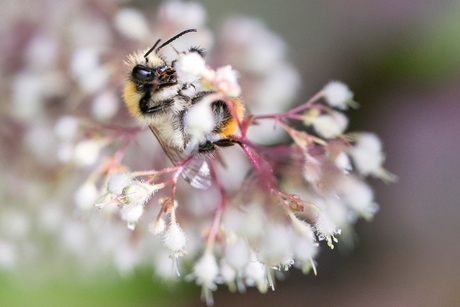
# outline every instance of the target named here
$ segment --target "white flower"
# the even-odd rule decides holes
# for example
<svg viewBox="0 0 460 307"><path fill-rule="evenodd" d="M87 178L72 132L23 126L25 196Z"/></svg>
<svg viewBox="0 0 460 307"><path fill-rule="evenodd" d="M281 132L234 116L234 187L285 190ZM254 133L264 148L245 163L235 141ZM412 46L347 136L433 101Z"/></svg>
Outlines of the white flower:
<svg viewBox="0 0 460 307"><path fill-rule="evenodd" d="M216 289L215 281L218 275L219 271L218 265L214 255L211 253L206 253L198 260L193 268L193 274L196 279L197 284L202 286L202 297L206 302L208 306L213 305L212 291Z"/></svg>
<svg viewBox="0 0 460 307"><path fill-rule="evenodd" d="M378 210L378 205L374 201L374 197L373 192L369 185L364 182L352 177L348 178L348 177L343 179L340 183L339 195L344 202L360 215L367 219L371 219L375 214Z"/></svg>
<svg viewBox="0 0 460 307"><path fill-rule="evenodd" d="M305 180L309 183L317 183L321 178L322 173L321 166L321 162L317 159L308 154L305 154L305 161L303 169L303 176Z"/></svg>
<svg viewBox="0 0 460 307"><path fill-rule="evenodd" d="M337 243L338 241L335 237L335 235L341 234L341 230L337 228L337 227L329 217L323 212L319 213L315 222L315 226L319 241L325 240L330 248L332 249L334 248L333 241Z"/></svg>
<svg viewBox="0 0 460 307"><path fill-rule="evenodd" d="M193 27L197 28L202 26L206 20L206 13L203 7L197 2L166 1L160 6L159 11L159 16L161 20L162 24L171 25L176 25L180 28L188 28Z"/></svg>
<svg viewBox="0 0 460 307"><path fill-rule="evenodd" d="M382 146L380 141L378 137L374 134L370 133L361 133L358 138L356 144L351 148L350 153L351 157L352 157L357 169L361 174L365 176L371 174L378 175L384 161L385 157L381 150L382 150Z"/></svg>
<svg viewBox="0 0 460 307"><path fill-rule="evenodd" d="M106 120L111 118L117 113L119 106L119 100L113 91L104 91L96 96L93 101L92 108L92 113L97 119L102 120Z"/></svg>
<svg viewBox="0 0 460 307"><path fill-rule="evenodd" d="M89 139L90 140L84 140L80 142L75 146L73 159L77 165L83 166L86 165L91 165L95 163L98 158L103 144L97 140L93 140Z"/></svg>
<svg viewBox="0 0 460 307"><path fill-rule="evenodd" d="M77 135L78 131L78 121L75 117L71 116L63 116L59 118L54 127L54 131L57 137L61 139L62 140L72 140Z"/></svg>
<svg viewBox="0 0 460 307"><path fill-rule="evenodd" d="M128 229L133 230L135 229L136 224L142 216L144 212L144 208L142 204L134 204L130 205L123 205L120 212L121 219L127 222L127 225Z"/></svg>
<svg viewBox="0 0 460 307"><path fill-rule="evenodd" d="M352 167L351 162L348 156L345 152L341 152L336 158L334 162L337 167L347 174L348 173L352 170Z"/></svg>
<svg viewBox="0 0 460 307"><path fill-rule="evenodd" d="M148 23L143 14L139 11L135 9L131 8L123 8L118 11L114 18L115 27L121 34L127 37L132 39L141 40L147 37L150 32Z"/></svg>
<svg viewBox="0 0 460 307"><path fill-rule="evenodd" d="M160 218L159 219L155 219L150 223L148 228L151 233L155 235L157 235L164 232L166 228L166 225L164 219Z"/></svg>
<svg viewBox="0 0 460 307"><path fill-rule="evenodd" d="M271 222L266 225L264 231L263 236L260 240L258 248L257 258L265 264L269 268L273 268L278 269L292 263L292 258L293 254L291 245L292 231L287 225ZM269 280L270 285L273 289L273 284L272 280Z"/></svg>
<svg viewBox="0 0 460 307"><path fill-rule="evenodd" d="M205 62L203 58L199 53L195 52L191 52L187 53L183 53L179 54L178 58L174 65L178 78L179 82L184 83L192 83L198 81L201 77L206 68Z"/></svg>
<svg viewBox="0 0 460 307"><path fill-rule="evenodd" d="M92 72L99 67L99 54L95 48L87 47L83 47L85 48L81 48L74 52L70 61L70 70L74 77L81 78L85 78L88 74Z"/></svg>
<svg viewBox="0 0 460 307"><path fill-rule="evenodd" d="M262 293L266 292L268 288L268 284L266 276L265 266L260 262L253 256L248 264L245 269L246 283L249 286L257 286L258 290Z"/></svg>
<svg viewBox="0 0 460 307"><path fill-rule="evenodd" d="M124 203L128 205L144 205L158 188L159 187L137 181L127 186L121 191L125 194Z"/></svg>
<svg viewBox="0 0 460 307"><path fill-rule="evenodd" d="M101 66L92 70L86 75L80 77L77 80L82 90L87 94L94 94L106 87L109 82L110 76L112 73L112 67L107 67Z"/></svg>
<svg viewBox="0 0 460 307"><path fill-rule="evenodd" d="M294 214L292 214L291 219L293 226L294 229L298 235L312 239L313 239L313 232L310 226L304 221L299 220Z"/></svg>
<svg viewBox="0 0 460 307"><path fill-rule="evenodd" d="M231 97L238 97L241 93L241 89L237 81L237 77L238 75L236 71L232 69L233 68L229 65L217 69L215 79L216 88L220 91Z"/></svg>
<svg viewBox="0 0 460 307"><path fill-rule="evenodd" d="M180 256L184 254L184 250L186 246L187 239L185 233L180 226L176 223L172 223L168 228L164 234L163 238L163 242L165 246L173 253L173 256Z"/></svg>
<svg viewBox="0 0 460 307"><path fill-rule="evenodd" d="M348 120L346 116L339 112L334 112L333 115L325 114L320 115L316 117L310 119L316 132L321 136L327 139L336 137L344 132L348 124Z"/></svg>
<svg viewBox="0 0 460 307"><path fill-rule="evenodd" d="M92 182L86 182L75 192L74 197L74 201L77 208L83 210L87 210L93 207L94 204L97 199L98 195L98 191L96 185Z"/></svg>
<svg viewBox="0 0 460 307"><path fill-rule="evenodd" d="M234 242L227 245L225 252L225 256L226 262L238 271L242 270L246 266L249 261L250 257L250 251L246 243L242 240L238 240Z"/></svg>
<svg viewBox="0 0 460 307"><path fill-rule="evenodd" d="M309 237L303 236L296 236L294 242L293 247L294 253L296 260L297 260L304 263L305 262L309 261L314 257L318 250L318 249L313 239Z"/></svg>
<svg viewBox="0 0 460 307"><path fill-rule="evenodd" d="M39 74L28 72L21 72L16 75L15 78L12 90L12 111L13 115L21 119L30 119L35 118L43 112L44 92L43 82L41 79Z"/></svg>
<svg viewBox="0 0 460 307"><path fill-rule="evenodd" d="M111 193L115 195L119 195L123 193L123 189L124 189L128 186L133 183L132 177L128 175L130 174L124 173L115 173L110 176L110 177L108 181L107 190Z"/></svg>
<svg viewBox="0 0 460 307"><path fill-rule="evenodd" d="M346 85L340 82L336 81L332 81L327 84L323 89L324 93L324 97L327 102L330 106L335 107L341 109L347 109L349 103L353 98L353 94Z"/></svg>
<svg viewBox="0 0 460 307"><path fill-rule="evenodd" d="M222 277L222 281L227 284L230 288L233 283L234 286L234 282L236 278L236 271L227 261L223 260L220 263L220 276Z"/></svg>

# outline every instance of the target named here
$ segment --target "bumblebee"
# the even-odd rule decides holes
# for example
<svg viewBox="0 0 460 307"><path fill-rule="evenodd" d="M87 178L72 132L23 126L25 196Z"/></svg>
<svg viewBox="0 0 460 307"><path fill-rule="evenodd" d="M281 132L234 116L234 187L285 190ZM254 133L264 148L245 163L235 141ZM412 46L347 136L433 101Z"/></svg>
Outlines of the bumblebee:
<svg viewBox="0 0 460 307"><path fill-rule="evenodd" d="M211 184L210 170L205 160L208 154L213 153L217 147L232 146L235 142L229 137L236 133L238 128L237 121L232 114L225 101L219 100L207 101L212 111L214 127L211 132L197 142L184 124L184 119L191 108L197 104L213 97L213 91L200 91L201 84L185 83L178 79L174 66L174 61L170 64L158 53L161 49L185 34L197 31L193 29L188 29L176 35L160 45L160 38L150 49L134 53L128 56L126 63L128 74L128 80L124 89L123 98L130 113L137 119L140 124L148 126L154 134L167 155L174 165L180 164L193 156L182 173L183 177L194 187L200 189L208 189ZM233 100L235 110L240 120L243 118L245 109L238 99ZM200 56L204 56L204 50L193 46L186 52L197 52Z"/></svg>

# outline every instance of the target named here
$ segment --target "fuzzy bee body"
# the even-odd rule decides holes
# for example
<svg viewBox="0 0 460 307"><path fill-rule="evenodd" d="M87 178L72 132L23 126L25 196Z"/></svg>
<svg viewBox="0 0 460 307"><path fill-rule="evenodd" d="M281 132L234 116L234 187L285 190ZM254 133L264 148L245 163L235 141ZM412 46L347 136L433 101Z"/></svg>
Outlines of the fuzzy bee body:
<svg viewBox="0 0 460 307"><path fill-rule="evenodd" d="M124 90L123 98L129 111L138 121L142 125L148 126L156 137L167 155L175 165L182 163L190 157L194 156L185 169L182 174L194 187L201 189L209 188L211 181L209 168L202 154L214 151L216 147L220 147L234 145L228 137L235 134L238 128L237 122L224 101L218 100L208 101L215 92L209 91L199 91L200 84L190 84L181 82L178 78L172 64L168 64L158 53L160 49L184 34L195 30L191 29L182 32L169 40L156 49L159 41L149 50L138 52L129 56L126 62L129 72L129 78ZM188 130L184 119L187 113L194 105L202 103L206 100L211 108L214 124L212 131L203 138L197 138ZM242 118L245 109L236 98L234 102L238 116ZM203 56L201 49L192 48L187 52L196 52Z"/></svg>

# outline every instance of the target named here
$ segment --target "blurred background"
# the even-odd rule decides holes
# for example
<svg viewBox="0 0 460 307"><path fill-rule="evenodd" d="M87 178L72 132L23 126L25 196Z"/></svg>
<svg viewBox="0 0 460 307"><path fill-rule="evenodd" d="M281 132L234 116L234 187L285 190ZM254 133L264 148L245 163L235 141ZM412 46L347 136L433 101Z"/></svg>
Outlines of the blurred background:
<svg viewBox="0 0 460 307"><path fill-rule="evenodd" d="M243 0L225 1L200 1L207 14L207 26L218 35L224 19L231 15L251 16L262 20L270 30L280 35L286 43L288 60L299 70L302 80L296 102L303 102L331 80L340 80L349 85L361 107L348 112L352 130L375 132L381 137L387 157L386 168L399 176L399 183L387 185L372 181L380 211L372 223L361 221L356 226L357 241L354 250L329 249L323 248L318 259L318 277L291 270L286 279L277 283L276 290L262 295L252 288L246 294L233 294L223 287L214 294L215 306L307 306L460 306L460 270L458 264L460 249L455 239L459 232L460 200L460 143L458 138L460 109L460 7L459 1L435 0L387 1L367 0L331 1L279 1L262 4ZM14 255L16 247L6 244L2 237L11 239L25 231L31 218L23 212L35 214L34 199L39 197L42 204L44 191L29 193L34 185L25 185L22 176L43 181L54 178L55 171L45 149L37 159L43 162L40 166L27 157L17 157L27 146L52 147L54 143L40 137L40 132L20 138L31 117L51 118L63 110L58 104L59 100L51 101L45 115L32 104L38 93L52 97L64 97L68 88L56 77L50 81L55 87L50 93L35 90L36 84L24 77L19 85L16 76L19 67L55 64L54 49L64 54L69 47L40 45L50 57L37 59L33 54L24 54L24 48L31 42L33 30L47 17L41 10L61 10L65 5L58 1L4 1L0 15L1 61L1 159L2 167L0 205L2 211L15 212L1 218L0 247L0 303L5 306L95 305L172 306L202 306L199 296L200 289L190 282L172 286L152 280L150 269L137 269L126 277L107 269L96 277L90 274L81 276L78 266L67 265L68 260L50 240L46 233L35 238L29 234L29 241L40 240L41 250L27 247L27 243L21 243L21 259L41 259L24 270ZM121 1L115 5L100 1L74 1L72 9L87 8L86 32L104 43L105 33L98 25L105 12L128 6L140 9L147 16L155 16L157 1ZM41 268L42 259L63 268L51 273ZM12 95L19 95L24 104L11 106ZM68 19L55 19L54 28L65 27ZM125 51L113 50L113 58L124 59ZM27 139L42 140L42 144L18 143ZM49 192L59 187L54 180ZM11 210L25 205L24 211ZM48 221L56 217L48 213ZM58 202L58 196L49 202ZM40 226L34 221L33 229Z"/></svg>

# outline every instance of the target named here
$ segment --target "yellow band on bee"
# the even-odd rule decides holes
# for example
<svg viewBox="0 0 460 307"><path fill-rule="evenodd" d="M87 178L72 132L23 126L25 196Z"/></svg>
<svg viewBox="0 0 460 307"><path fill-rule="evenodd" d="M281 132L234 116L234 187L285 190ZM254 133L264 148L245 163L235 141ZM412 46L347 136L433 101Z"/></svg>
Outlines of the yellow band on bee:
<svg viewBox="0 0 460 307"><path fill-rule="evenodd" d="M220 133L221 138L226 138L232 135L235 135L238 129L238 123L236 119L232 116L231 120L230 121L223 129ZM239 99L233 99L233 104L235 111L238 116L238 118L241 122L244 116L245 110L245 108L241 103Z"/></svg>
<svg viewBox="0 0 460 307"><path fill-rule="evenodd" d="M136 86L132 81L128 81L124 89L123 97L126 105L129 111L135 118L139 119L142 115L140 108L139 103L142 97L142 95L137 91Z"/></svg>

